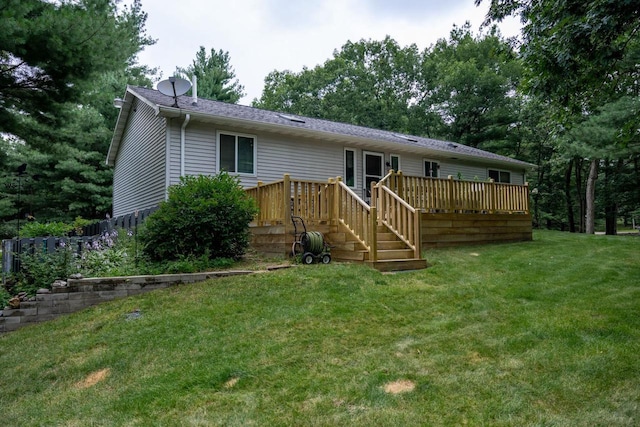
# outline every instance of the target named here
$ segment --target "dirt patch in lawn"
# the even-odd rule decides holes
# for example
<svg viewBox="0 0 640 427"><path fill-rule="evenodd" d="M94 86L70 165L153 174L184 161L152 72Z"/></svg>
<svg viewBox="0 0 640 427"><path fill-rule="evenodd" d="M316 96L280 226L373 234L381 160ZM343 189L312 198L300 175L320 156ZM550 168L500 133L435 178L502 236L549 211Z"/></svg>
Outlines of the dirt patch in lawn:
<svg viewBox="0 0 640 427"><path fill-rule="evenodd" d="M227 388L231 388L235 386L239 381L239 378L237 377L233 377L224 383L224 387Z"/></svg>
<svg viewBox="0 0 640 427"><path fill-rule="evenodd" d="M384 385L384 392L392 394L397 394L409 392L413 391L415 388L415 383L409 380L397 380L399 381L390 382Z"/></svg>
<svg viewBox="0 0 640 427"><path fill-rule="evenodd" d="M106 368L101 370L94 372L90 374L83 380L77 383L76 384L76 388L83 389L89 388L102 381L108 376L110 372L110 368Z"/></svg>

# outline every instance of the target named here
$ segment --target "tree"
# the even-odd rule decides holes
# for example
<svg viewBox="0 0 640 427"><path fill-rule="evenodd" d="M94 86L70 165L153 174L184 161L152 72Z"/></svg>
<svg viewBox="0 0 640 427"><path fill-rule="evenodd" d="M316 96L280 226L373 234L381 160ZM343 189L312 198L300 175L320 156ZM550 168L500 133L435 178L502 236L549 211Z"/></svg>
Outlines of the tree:
<svg viewBox="0 0 640 427"><path fill-rule="evenodd" d="M436 111L447 125L443 129L444 136L450 140L508 155L514 155L514 148L512 144L507 144L509 135L517 118L521 100L516 94L522 71L521 64L511 43L502 39L501 35L494 26L487 34L474 36L471 31L470 23L466 23L463 27L454 27L450 34L449 40L439 39L435 45L425 51L422 77L426 80L421 83L423 90L420 105L427 110Z"/></svg>
<svg viewBox="0 0 640 427"><path fill-rule="evenodd" d="M304 68L299 74L288 71L274 71L265 78L265 87L261 98L252 103L256 107L298 114L400 132L409 132L412 112L411 107L419 93L417 89L417 75L420 71L420 57L416 46L401 47L391 38L387 36L383 41L362 40L358 42L347 42L340 51L334 51L333 58L312 69Z"/></svg>
<svg viewBox="0 0 640 427"><path fill-rule="evenodd" d="M146 15L141 9L140 0L134 0L133 4L118 11L116 0L86 0L54 2L39 0L8 0L0 18L0 131L12 134L27 142L33 131L20 118L26 114L38 123L56 127L59 122L57 111L60 105L66 102L76 102L82 93L84 83L107 71L125 69L143 46L154 42L145 35L144 26Z"/></svg>
<svg viewBox="0 0 640 427"><path fill-rule="evenodd" d="M205 49L202 45L192 63L186 68L176 67L176 75L190 80L194 74L197 78L197 86L198 96L209 99L232 103L236 103L245 95L244 88L235 77L235 72L230 63L229 53L222 50L216 51L212 48L208 56Z"/></svg>
<svg viewBox="0 0 640 427"><path fill-rule="evenodd" d="M10 2L0 15L0 24L5 31L0 31L0 78L4 84L0 88L0 170L3 176L0 185L3 201L0 205L0 218L5 221L15 219L16 215L35 214L40 221L55 220L70 220L78 216L97 218L110 211L112 171L103 164L117 115L112 105L113 100L127 83L151 85L148 75L155 71L136 64L136 55L144 46L155 42L144 34L146 17L138 0L120 9L116 0L91 0L54 2L27 0ZM19 196L15 183L17 166L27 163L27 174ZM16 234L5 227L3 237ZM31 179L36 174L40 179Z"/></svg>
<svg viewBox="0 0 640 427"><path fill-rule="evenodd" d="M519 15L524 23L522 54L527 70L527 86L531 92L541 96L559 106L557 120L565 129L570 129L596 114L597 109L626 95L638 96L640 46L640 5L637 1L575 0L545 0L532 2L527 0L491 0L490 9L487 20L500 20L509 15ZM582 157L590 157L589 178L586 191L587 215L587 233L594 232L595 183L600 159L581 152ZM478 5L483 0L475 0Z"/></svg>

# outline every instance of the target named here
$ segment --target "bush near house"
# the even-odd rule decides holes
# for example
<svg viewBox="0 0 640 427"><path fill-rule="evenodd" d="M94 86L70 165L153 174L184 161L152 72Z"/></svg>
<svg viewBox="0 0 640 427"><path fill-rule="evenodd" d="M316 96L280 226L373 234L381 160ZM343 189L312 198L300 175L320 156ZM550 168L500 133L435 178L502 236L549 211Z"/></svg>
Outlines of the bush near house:
<svg viewBox="0 0 640 427"><path fill-rule="evenodd" d="M203 175L182 177L180 184L170 187L168 200L160 205L159 209L148 218L140 236L144 253L154 260L175 260L183 257L238 258L243 255L249 243L249 224L257 213L256 202L243 191L238 178L221 171L218 175L210 176Z"/></svg>

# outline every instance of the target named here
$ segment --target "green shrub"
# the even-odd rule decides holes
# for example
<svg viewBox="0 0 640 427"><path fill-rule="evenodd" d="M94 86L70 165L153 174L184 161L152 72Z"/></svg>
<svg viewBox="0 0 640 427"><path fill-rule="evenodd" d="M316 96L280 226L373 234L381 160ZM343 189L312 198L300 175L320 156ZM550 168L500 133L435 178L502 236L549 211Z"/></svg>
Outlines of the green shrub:
<svg viewBox="0 0 640 427"><path fill-rule="evenodd" d="M14 274L15 287L12 289L13 293L24 291L33 296L39 288L51 288L52 283L57 279L65 280L72 274L78 272L78 264L73 250L68 243L61 242L59 247L55 250L51 252L47 252L45 247L41 246L34 247L32 252L27 250L19 254L15 254L20 257L21 267L20 272Z"/></svg>
<svg viewBox="0 0 640 427"><path fill-rule="evenodd" d="M20 234L21 238L41 237L54 236L59 237L66 236L73 228L73 226L62 222L56 222L40 223L36 221L34 222L27 222L21 227Z"/></svg>
<svg viewBox="0 0 640 427"><path fill-rule="evenodd" d="M224 172L214 176L189 176L181 178L180 184L170 187L168 200L160 205L159 209L146 220L144 229L140 234L144 253L154 260L175 260L191 256L200 257L206 254L211 258L238 258L244 254L249 242L249 224L257 212L255 201L246 195L237 178Z"/></svg>
<svg viewBox="0 0 640 427"><path fill-rule="evenodd" d="M11 297L10 293L6 290L4 286L0 285L0 310L1 310L6 306L8 305L9 300Z"/></svg>

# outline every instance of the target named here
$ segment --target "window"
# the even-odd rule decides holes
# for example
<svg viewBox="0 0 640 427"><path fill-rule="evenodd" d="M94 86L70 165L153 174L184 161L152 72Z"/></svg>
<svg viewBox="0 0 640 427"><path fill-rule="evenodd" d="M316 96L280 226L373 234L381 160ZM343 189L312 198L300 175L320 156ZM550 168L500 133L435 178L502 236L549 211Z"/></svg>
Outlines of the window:
<svg viewBox="0 0 640 427"><path fill-rule="evenodd" d="M350 187L355 188L356 186L356 181L355 177L356 171L356 160L355 151L351 149L345 149L345 184Z"/></svg>
<svg viewBox="0 0 640 427"><path fill-rule="evenodd" d="M510 183L511 181L511 176L510 172L506 171L494 170L489 169L488 172L489 178L498 183Z"/></svg>
<svg viewBox="0 0 640 427"><path fill-rule="evenodd" d="M255 168L256 148L255 137L246 135L218 132L218 170L224 170L230 173L246 174L254 176L256 172Z"/></svg>
<svg viewBox="0 0 640 427"><path fill-rule="evenodd" d="M400 156L392 154L390 156L390 167L396 172L398 172L400 169Z"/></svg>
<svg viewBox="0 0 640 427"><path fill-rule="evenodd" d="M439 172L440 166L438 162L429 160L424 160L424 176L427 177L437 178L439 176Z"/></svg>

